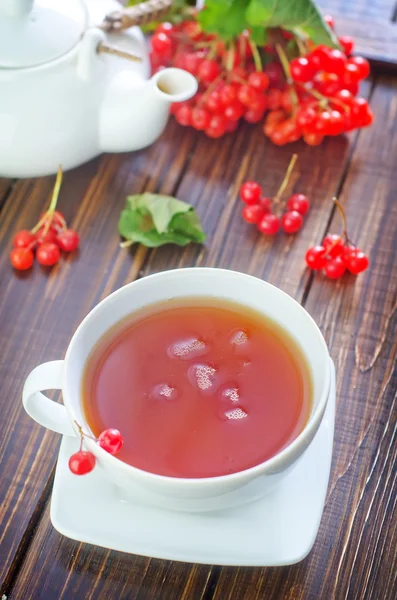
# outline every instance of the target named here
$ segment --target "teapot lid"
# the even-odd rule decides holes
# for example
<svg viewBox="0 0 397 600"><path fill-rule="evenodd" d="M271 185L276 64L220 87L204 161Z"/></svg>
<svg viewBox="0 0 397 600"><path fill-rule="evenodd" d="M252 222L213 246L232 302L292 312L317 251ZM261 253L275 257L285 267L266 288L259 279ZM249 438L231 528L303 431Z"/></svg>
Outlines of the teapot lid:
<svg viewBox="0 0 397 600"><path fill-rule="evenodd" d="M88 16L84 3L80 0L26 0L0 0L0 69L9 69L33 67L56 59L68 52L78 43L87 26Z"/></svg>

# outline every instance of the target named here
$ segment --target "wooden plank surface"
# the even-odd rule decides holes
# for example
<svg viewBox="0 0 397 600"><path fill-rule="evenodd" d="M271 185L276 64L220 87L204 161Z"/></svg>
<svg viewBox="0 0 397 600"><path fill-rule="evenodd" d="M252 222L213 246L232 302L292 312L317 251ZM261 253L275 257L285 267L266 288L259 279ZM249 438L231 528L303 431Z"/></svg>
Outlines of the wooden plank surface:
<svg viewBox="0 0 397 600"><path fill-rule="evenodd" d="M350 144L342 138L331 139L317 149L297 145L276 149L265 142L259 129L246 128L217 143L171 125L163 139L149 150L129 156L105 157L66 176L60 206L83 236L82 255L48 275L38 269L27 280L10 275L6 256L13 231L41 213L54 178L17 183L3 210L1 230L4 237L0 273L7 286L0 289L0 332L6 343L0 354L0 406L7 431L0 445L5 467L0 489L6 500L0 511L0 521L8 523L1 539L4 589L9 600L71 598L210 600L269 599L363 598L363 589L373 600L392 598L396 583L391 567L393 563L392 492L396 444L392 445L393 390L396 384L393 363L395 281L391 280L395 223L394 178L396 89L381 79L371 102L378 118L374 127L353 137ZM282 569L223 569L166 562L107 551L67 540L54 531L49 521L50 474L56 458L57 435L44 432L24 415L20 405L20 391L25 376L36 363L61 357L76 326L93 304L121 285L140 276L170 268L194 265L227 267L257 275L276 284L303 303L321 325L338 366L338 415L333 474L324 516L314 551L301 565ZM196 205L208 237L206 247L119 250L116 229L117 219L126 194L144 189L172 192ZM242 179L257 177L271 196L276 190L293 150L299 152L299 164L290 188L307 193L313 204L303 231L297 236L266 240L241 220L237 190ZM374 266L365 275L336 284L308 274L302 262L306 247L320 240L334 216L330 198L341 190L354 234L370 254ZM384 596L373 595L379 589Z"/></svg>

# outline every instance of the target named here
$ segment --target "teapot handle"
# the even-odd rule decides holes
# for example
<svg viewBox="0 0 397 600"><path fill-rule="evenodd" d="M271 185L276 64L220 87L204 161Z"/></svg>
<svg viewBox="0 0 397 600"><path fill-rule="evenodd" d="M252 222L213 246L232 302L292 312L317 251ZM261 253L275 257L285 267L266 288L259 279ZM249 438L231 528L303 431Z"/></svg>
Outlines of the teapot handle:
<svg viewBox="0 0 397 600"><path fill-rule="evenodd" d="M136 25L143 25L157 20L165 14L172 4L173 0L148 0L131 7L111 12L104 19L99 28L107 32L118 32Z"/></svg>

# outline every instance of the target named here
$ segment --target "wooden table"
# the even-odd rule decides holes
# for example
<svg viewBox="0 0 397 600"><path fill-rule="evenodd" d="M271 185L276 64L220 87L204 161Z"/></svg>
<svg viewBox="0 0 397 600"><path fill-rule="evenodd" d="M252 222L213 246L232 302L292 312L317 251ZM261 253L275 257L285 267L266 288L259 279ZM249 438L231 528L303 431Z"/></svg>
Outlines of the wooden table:
<svg viewBox="0 0 397 600"><path fill-rule="evenodd" d="M397 441L396 436L396 295L397 79L380 75L364 88L376 117L374 127L349 136L330 139L315 149L299 143L279 149L266 142L259 127L245 126L222 140L212 141L171 121L164 136L148 150L132 154L104 156L65 175L58 205L82 237L81 251L48 272L37 265L28 273L13 273L8 258L13 232L34 224L47 204L55 177L0 182L1 223L0 236L0 404L1 424L0 532L1 536L0 581L8 600L104 599L109 600L315 600L352 599L391 600L397 597L396 512ZM127 282L165 269L204 265L229 268L253 274L278 286L298 300L317 321L328 343L337 369L337 410L333 465L325 508L318 536L311 554L300 564L283 568L226 568L169 562L118 553L75 542L60 536L50 524L49 511L59 436L38 426L25 414L20 400L23 383L30 370L41 362L61 358L78 323L98 301ZM173 194L195 205L209 238L205 246L120 249L116 225L127 195L143 190ZM289 189L306 193L313 204L303 229L297 236L266 239L242 221L238 190L243 179L258 178L267 194L274 195L293 152L299 152L299 161ZM351 236L370 256L371 268L363 274L334 282L306 271L303 259L306 249L330 231L339 232L340 223L330 199L337 194L346 208Z"/></svg>

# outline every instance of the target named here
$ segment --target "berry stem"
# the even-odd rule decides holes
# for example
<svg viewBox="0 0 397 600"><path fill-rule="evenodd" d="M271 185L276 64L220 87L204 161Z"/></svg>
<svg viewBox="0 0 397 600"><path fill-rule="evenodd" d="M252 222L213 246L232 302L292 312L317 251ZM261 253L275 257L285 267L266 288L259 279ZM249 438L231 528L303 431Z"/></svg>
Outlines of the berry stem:
<svg viewBox="0 0 397 600"><path fill-rule="evenodd" d="M306 48L303 41L302 40L297 34L294 34L295 41L297 45L300 55L301 56L305 56L307 52Z"/></svg>
<svg viewBox="0 0 397 600"><path fill-rule="evenodd" d="M55 210L57 203L60 189L62 182L63 174L61 165L59 165L55 183L52 194L51 201L49 207L46 212L36 225L31 231L31 233L36 233L44 223L43 238L47 233L52 221L52 216ZM66 227L66 221L63 226Z"/></svg>
<svg viewBox="0 0 397 600"><path fill-rule="evenodd" d="M357 246L349 239L347 231L347 221L344 209L339 201L336 197L335 198L334 196L333 201L337 208L341 217L342 221L343 229L342 233L340 237L344 237L346 243L353 246Z"/></svg>
<svg viewBox="0 0 397 600"><path fill-rule="evenodd" d="M229 49L227 53L226 64L225 63L226 70L230 72L232 70L234 62L235 56L235 46L233 42L232 41Z"/></svg>
<svg viewBox="0 0 397 600"><path fill-rule="evenodd" d="M288 184L289 179L296 162L298 157L297 153L293 154L283 180L273 200L274 204L277 205L279 204L281 197L285 190Z"/></svg>
<svg viewBox="0 0 397 600"><path fill-rule="evenodd" d="M119 246L122 248L127 248L131 246L134 242L131 240L127 240L123 242L121 242Z"/></svg>
<svg viewBox="0 0 397 600"><path fill-rule="evenodd" d="M288 58L283 48L279 42L275 46L276 50L289 86L289 93L291 97L292 102L295 107L299 105L299 99L296 91L294 87L294 83L291 77L290 68Z"/></svg>
<svg viewBox="0 0 397 600"><path fill-rule="evenodd" d="M255 67L258 72L262 71L263 69L261 58L257 47L255 43L250 39L249 41L249 45L251 49L253 58L254 60Z"/></svg>

